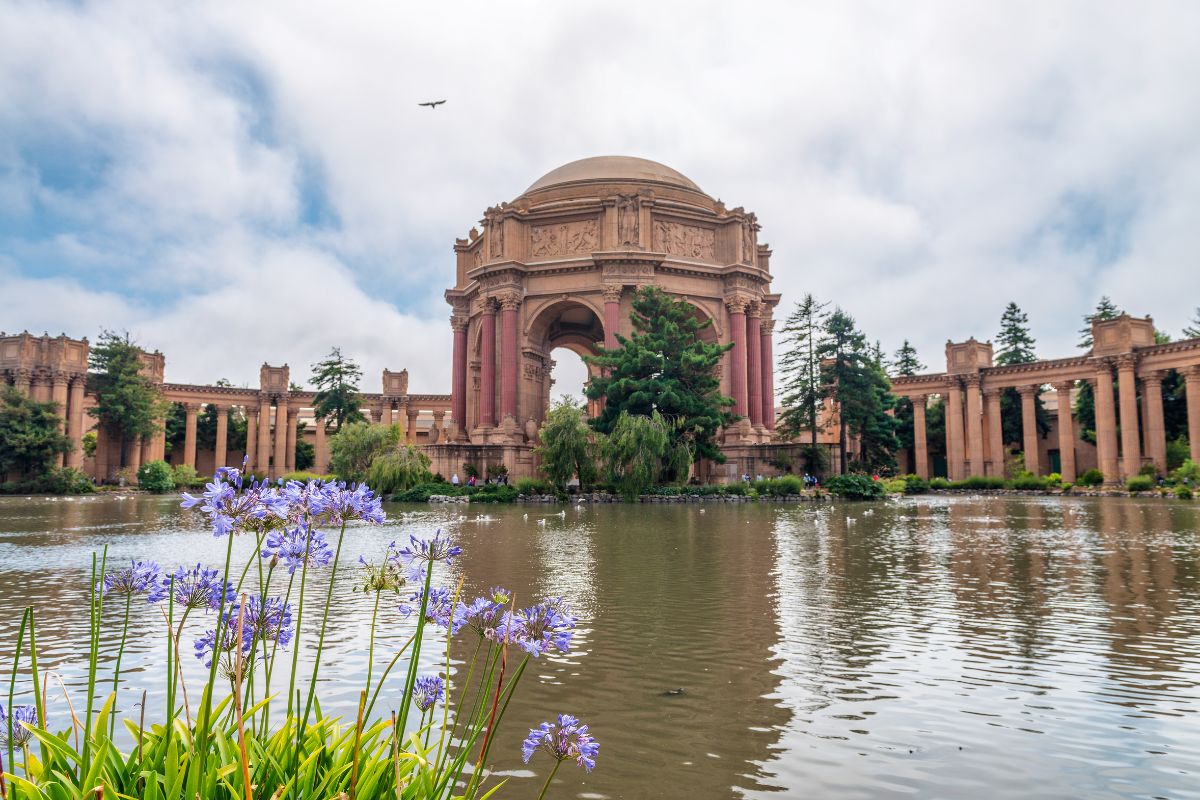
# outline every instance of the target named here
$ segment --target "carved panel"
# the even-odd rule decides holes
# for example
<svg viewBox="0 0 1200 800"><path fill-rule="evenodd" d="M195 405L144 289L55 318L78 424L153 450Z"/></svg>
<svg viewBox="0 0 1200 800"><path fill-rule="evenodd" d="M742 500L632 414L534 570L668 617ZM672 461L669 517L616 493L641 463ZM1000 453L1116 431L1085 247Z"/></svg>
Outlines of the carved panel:
<svg viewBox="0 0 1200 800"><path fill-rule="evenodd" d="M477 247L470 255L472 267L478 267L482 265L483 261L483 251L482 247Z"/></svg>
<svg viewBox="0 0 1200 800"><path fill-rule="evenodd" d="M598 224L596 218L548 225L536 225L531 228L531 257L541 258L590 253L598 248L599 236Z"/></svg>
<svg viewBox="0 0 1200 800"><path fill-rule="evenodd" d="M653 264L647 263L618 263L605 263L603 272L605 276L622 277L652 277L654 274L654 268Z"/></svg>
<svg viewBox="0 0 1200 800"><path fill-rule="evenodd" d="M715 234L713 229L660 219L655 221L653 231L653 248L661 252L691 258L706 260L715 260Z"/></svg>

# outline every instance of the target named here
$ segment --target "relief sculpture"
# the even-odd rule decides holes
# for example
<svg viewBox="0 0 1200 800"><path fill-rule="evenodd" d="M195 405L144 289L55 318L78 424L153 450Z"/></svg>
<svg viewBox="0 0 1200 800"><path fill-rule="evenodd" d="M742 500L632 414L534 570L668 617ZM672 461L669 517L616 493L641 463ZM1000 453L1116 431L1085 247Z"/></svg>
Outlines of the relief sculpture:
<svg viewBox="0 0 1200 800"><path fill-rule="evenodd" d="M654 226L654 249L674 255L703 260L715 260L715 235L712 229L664 220L656 220Z"/></svg>
<svg viewBox="0 0 1200 800"><path fill-rule="evenodd" d="M531 255L535 258L562 256L591 252L598 248L598 225L595 219L531 227Z"/></svg>

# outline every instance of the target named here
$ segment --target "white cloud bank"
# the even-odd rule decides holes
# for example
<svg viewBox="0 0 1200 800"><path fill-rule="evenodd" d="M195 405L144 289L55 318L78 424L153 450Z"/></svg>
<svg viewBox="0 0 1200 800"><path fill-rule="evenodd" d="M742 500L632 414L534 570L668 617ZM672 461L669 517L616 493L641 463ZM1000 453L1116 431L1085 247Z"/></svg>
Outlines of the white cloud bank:
<svg viewBox="0 0 1200 800"><path fill-rule="evenodd" d="M945 339L993 336L1003 304L1013 299L1027 311L1044 357L1071 353L1080 319L1102 293L1176 334L1200 300L1200 227L1193 221L1200 196L1200 49L1193 47L1200 11L1195 3L872 3L620 3L360 3L337 8L309 2L176 4L120 2L74 5L14 2L0 6L0 243L0 327L93 335L102 326L129 328L146 345L166 352L170 380L255 382L261 361L288 362L299 380L334 343L361 360L371 390L383 368L409 368L416 391L448 391L450 336L440 292L453 276L451 246L491 203L512 197L559 163L593 154L622 153L654 158L685 172L713 195L757 211L775 255L776 287L789 303L808 290L842 305L890 351L908 337L936 369ZM432 112L415 104L444 97L448 103ZM563 390L582 376L559 376Z"/></svg>

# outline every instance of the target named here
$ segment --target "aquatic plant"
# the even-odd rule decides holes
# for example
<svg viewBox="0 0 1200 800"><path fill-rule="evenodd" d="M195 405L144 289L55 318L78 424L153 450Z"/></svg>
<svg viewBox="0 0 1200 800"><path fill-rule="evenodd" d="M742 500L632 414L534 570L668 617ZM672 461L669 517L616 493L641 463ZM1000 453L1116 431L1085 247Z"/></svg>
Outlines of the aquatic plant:
<svg viewBox="0 0 1200 800"><path fill-rule="evenodd" d="M550 598L518 611L512 593L494 586L486 596L464 601L461 581L452 588L433 585L434 573L463 552L445 532L389 545L379 561L360 557L359 590L374 592L367 673L353 721L326 716L315 694L346 526L386 521L379 499L368 487L318 479L271 484L246 477L242 470L222 468L199 496L184 494L183 506L204 514L215 537L227 539L224 567L182 566L167 572L144 560L110 570L106 551L93 557L89 599L88 674L81 712L70 696L70 718L47 719L44 675L39 672L35 611L26 608L17 639L6 703L0 706L0 796L6 800L123 797L157 800L283 798L446 798L486 800L504 785L493 781L491 745L529 661L549 651L568 651L576 619L562 598ZM128 746L117 743L117 692L134 597L146 597L163 632L165 703L161 718L148 720L144 693L137 719L121 719ZM400 605L413 631L377 675L373 658L380 601L385 592L398 595L411 580L416 584ZM556 756L555 770L568 757L591 770L598 745L576 719L561 714L557 726L541 727L545 740L536 746ZM416 674L428 628L445 643L447 661L438 675ZM450 641L465 628L478 636L461 681L450 671ZM180 642L192 630L194 655L209 669L201 686L187 686L181 666ZM113 654L106 652L111 614L104 605L113 598L123 598L119 644ZM298 673L301 634L315 644L313 670L304 686ZM242 535L255 537L254 553L243 565L232 563L233 539ZM115 656L111 691L102 697L100 664ZM324 598L306 597L307 573L319 571ZM32 705L15 705L18 676L34 698ZM287 670L286 697L276 668ZM336 540L320 529L337 528ZM252 568L259 581L245 582Z"/></svg>

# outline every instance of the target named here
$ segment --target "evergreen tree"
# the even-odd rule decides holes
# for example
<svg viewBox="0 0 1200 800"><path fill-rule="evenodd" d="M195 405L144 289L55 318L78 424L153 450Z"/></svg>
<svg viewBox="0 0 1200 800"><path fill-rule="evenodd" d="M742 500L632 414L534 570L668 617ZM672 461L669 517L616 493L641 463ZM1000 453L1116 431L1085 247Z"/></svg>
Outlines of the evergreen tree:
<svg viewBox="0 0 1200 800"><path fill-rule="evenodd" d="M1200 338L1200 307L1197 307L1194 318L1190 324L1184 327L1183 332L1184 338Z"/></svg>
<svg viewBox="0 0 1200 800"><path fill-rule="evenodd" d="M540 444L536 451L540 459L540 469L560 492L565 492L569 482L578 475L581 487L594 483L596 476L596 447L592 440L594 435L587 424L583 407L569 396L563 396L560 401L549 410L539 432Z"/></svg>
<svg viewBox="0 0 1200 800"><path fill-rule="evenodd" d="M673 445L685 445L695 458L707 458L720 463L725 460L716 443L717 429L734 421L734 417L727 409L733 405L733 399L719 394L720 384L715 372L723 356L733 345L707 344L700 334L711 325L711 321L698 319L689 303L675 300L656 287L642 287L634 297L632 319L634 333L629 339L617 333L619 348L583 358L588 364L599 368L599 374L592 378L585 390L588 399L606 398L601 415L589 422L593 429L605 434L611 433L622 414L647 417L658 411L668 422Z"/></svg>
<svg viewBox="0 0 1200 800"><path fill-rule="evenodd" d="M314 399L314 409L317 420L332 421L340 431L344 425L365 421L361 409L361 398L357 387L362 375L361 370L356 362L344 357L338 347L334 347L326 359L314 365L311 381L317 389Z"/></svg>
<svg viewBox="0 0 1200 800"><path fill-rule="evenodd" d="M74 444L59 429L61 418L57 404L38 402L12 387L0 389L0 479L8 480L28 478L40 478L51 471L57 457L70 451Z"/></svg>
<svg viewBox="0 0 1200 800"><path fill-rule="evenodd" d="M828 303L821 303L810 293L800 299L782 328L784 348L779 363L779 370L782 378L781 401L784 409L777 423L778 430L784 438L798 438L807 433L810 445L806 454L807 470L815 474L821 470L814 465L820 463L816 454L817 425L820 406L825 394L821 378L820 351L827 315L824 310Z"/></svg>
<svg viewBox="0 0 1200 800"><path fill-rule="evenodd" d="M997 342L998 348L993 362L998 366L1005 366L1032 362L1036 360L1035 341L1030 332L1027 317L1015 302L1010 302L1006 307L1001 318Z"/></svg>
<svg viewBox="0 0 1200 800"><path fill-rule="evenodd" d="M89 388L96 400L96 405L88 411L112 434L120 436L124 442L119 465L125 466L138 439L152 436L162 429L157 421L167 413L167 406L148 377L142 374L142 350L125 334L103 331L97 344L89 350Z"/></svg>
<svg viewBox="0 0 1200 800"><path fill-rule="evenodd" d="M1085 325L1080 330L1081 340L1078 348L1085 350L1091 350L1094 344L1091 324L1095 321L1102 321L1116 318L1124 312L1112 303L1108 296L1102 296L1094 312L1084 316Z"/></svg>
<svg viewBox="0 0 1200 800"><path fill-rule="evenodd" d="M896 351L891 367L893 376L902 377L910 377L920 373L926 366L919 359L916 349L910 343L906 338L902 344L901 348Z"/></svg>

